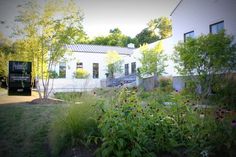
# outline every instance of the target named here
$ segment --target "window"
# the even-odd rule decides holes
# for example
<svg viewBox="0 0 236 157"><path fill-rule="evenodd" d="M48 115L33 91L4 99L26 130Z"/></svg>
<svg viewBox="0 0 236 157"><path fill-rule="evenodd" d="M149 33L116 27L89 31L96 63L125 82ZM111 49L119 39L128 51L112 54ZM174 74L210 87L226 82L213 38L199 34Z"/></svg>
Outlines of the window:
<svg viewBox="0 0 236 157"><path fill-rule="evenodd" d="M224 21L220 21L222 22L215 23L210 25L210 33L215 34L216 34L223 30L224 28Z"/></svg>
<svg viewBox="0 0 236 157"><path fill-rule="evenodd" d="M64 62L60 62L59 65L59 78L65 78L66 76L66 63Z"/></svg>
<svg viewBox="0 0 236 157"><path fill-rule="evenodd" d="M99 78L99 64L97 63L93 63L93 78Z"/></svg>
<svg viewBox="0 0 236 157"><path fill-rule="evenodd" d="M136 73L136 62L132 62L131 65L131 73L134 74Z"/></svg>
<svg viewBox="0 0 236 157"><path fill-rule="evenodd" d="M191 31L184 34L184 42L189 38L194 38L194 31Z"/></svg>
<svg viewBox="0 0 236 157"><path fill-rule="evenodd" d="M125 64L125 75L129 75L129 64Z"/></svg>
<svg viewBox="0 0 236 157"><path fill-rule="evenodd" d="M76 69L83 69L83 63L81 62L77 62L76 65Z"/></svg>

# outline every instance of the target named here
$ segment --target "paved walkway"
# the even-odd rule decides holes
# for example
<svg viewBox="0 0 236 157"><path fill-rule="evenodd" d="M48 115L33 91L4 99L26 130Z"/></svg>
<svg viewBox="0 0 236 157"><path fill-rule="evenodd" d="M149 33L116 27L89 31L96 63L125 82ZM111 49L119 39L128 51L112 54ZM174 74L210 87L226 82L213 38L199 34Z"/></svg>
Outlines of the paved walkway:
<svg viewBox="0 0 236 157"><path fill-rule="evenodd" d="M21 103L30 102L35 99L39 98L38 95L38 93L34 91L32 91L32 95L30 96L8 96L7 94L7 90L5 90L1 89L0 94L0 105L11 104Z"/></svg>

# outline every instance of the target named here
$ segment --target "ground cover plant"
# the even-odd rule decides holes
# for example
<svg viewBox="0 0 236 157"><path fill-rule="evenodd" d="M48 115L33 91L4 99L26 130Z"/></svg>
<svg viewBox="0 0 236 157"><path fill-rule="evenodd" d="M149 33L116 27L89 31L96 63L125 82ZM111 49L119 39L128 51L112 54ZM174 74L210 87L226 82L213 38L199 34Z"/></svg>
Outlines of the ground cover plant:
<svg viewBox="0 0 236 157"><path fill-rule="evenodd" d="M142 90L137 88L127 88L121 87L114 89L97 89L94 91L83 93L64 93L56 94L65 100L65 104L47 105L38 104L32 105L27 104L0 106L0 156L40 156L44 157L49 156L100 156L104 157L117 156L189 156L193 157L210 156L236 156L236 112L229 106L214 106L206 108L202 108L196 105L195 99L185 91L179 92L173 91L169 93L158 88L148 92Z"/></svg>
<svg viewBox="0 0 236 157"><path fill-rule="evenodd" d="M234 149L236 145L234 141L236 137L235 134L235 128L231 125L232 117L223 119L219 121L214 119L215 117L210 114L208 115L200 115L202 114L201 110L195 111L196 110L187 104L190 102L185 102L186 98L178 93L172 93L169 99L169 105L165 106L162 101L156 101L156 103L144 103L139 104L140 98L136 96L135 91L123 90L118 100L111 109L107 110L99 124L101 131L103 141L101 146L98 150L100 156L159 156L164 154L168 154L172 156L203 156L200 154L206 154L209 156L215 156L224 154L226 156L231 156L235 153ZM162 96L155 95L161 98ZM155 93L160 95L162 93Z"/></svg>
<svg viewBox="0 0 236 157"><path fill-rule="evenodd" d="M135 88L130 89L122 87L110 91L107 89L98 89L90 93L90 95L79 99L85 103L79 104L74 103L70 106L61 120L57 119L56 128L57 136L53 133L55 141L64 144L59 147L59 153L67 148L74 148L84 146L91 152L89 156L100 156L104 157L109 156L191 156L235 156L236 140L236 126L235 122L236 116L235 111L227 109L223 107L203 108L196 107L196 101L189 95L185 91L181 92L168 92L158 89L148 92ZM62 135L62 141L59 140L59 135ZM59 146L55 145L56 150ZM90 147L95 145L97 147Z"/></svg>

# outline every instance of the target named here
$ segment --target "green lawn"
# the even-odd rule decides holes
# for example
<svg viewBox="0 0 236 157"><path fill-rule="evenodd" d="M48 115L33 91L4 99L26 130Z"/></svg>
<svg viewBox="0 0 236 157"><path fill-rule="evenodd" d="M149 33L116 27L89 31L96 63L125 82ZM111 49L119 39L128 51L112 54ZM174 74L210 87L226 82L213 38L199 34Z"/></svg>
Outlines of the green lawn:
<svg viewBox="0 0 236 157"><path fill-rule="evenodd" d="M48 142L48 133L50 124L57 111L63 105L32 105L23 104L19 105L0 106L0 156L3 157L45 157L50 156L50 150Z"/></svg>

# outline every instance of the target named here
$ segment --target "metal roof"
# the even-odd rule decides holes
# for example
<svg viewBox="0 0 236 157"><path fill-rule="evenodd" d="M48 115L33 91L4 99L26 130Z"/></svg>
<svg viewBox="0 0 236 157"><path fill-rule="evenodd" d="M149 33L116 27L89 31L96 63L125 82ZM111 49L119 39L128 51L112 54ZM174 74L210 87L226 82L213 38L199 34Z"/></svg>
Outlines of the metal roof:
<svg viewBox="0 0 236 157"><path fill-rule="evenodd" d="M66 48L73 52L79 52L96 53L106 53L110 51L115 51L121 55L130 55L132 54L134 49L132 48L125 47L109 46L97 45L81 44L78 44L74 45L66 45Z"/></svg>

